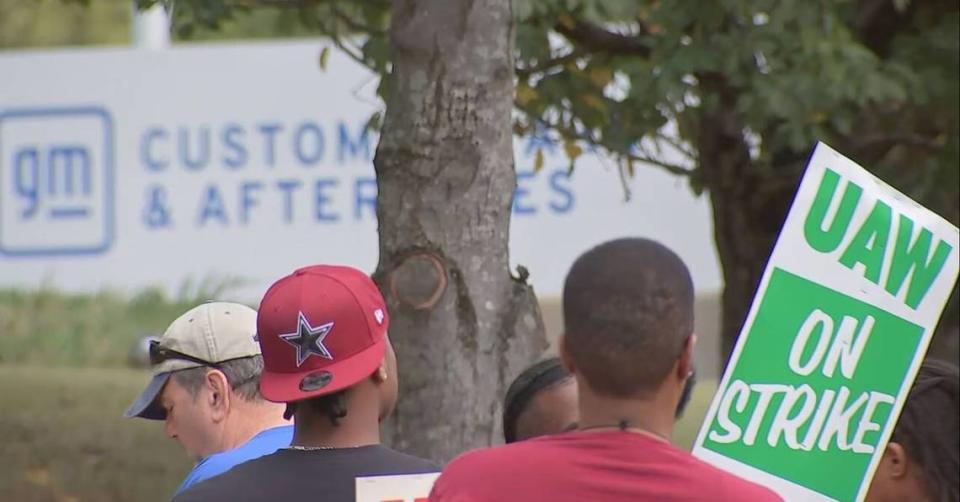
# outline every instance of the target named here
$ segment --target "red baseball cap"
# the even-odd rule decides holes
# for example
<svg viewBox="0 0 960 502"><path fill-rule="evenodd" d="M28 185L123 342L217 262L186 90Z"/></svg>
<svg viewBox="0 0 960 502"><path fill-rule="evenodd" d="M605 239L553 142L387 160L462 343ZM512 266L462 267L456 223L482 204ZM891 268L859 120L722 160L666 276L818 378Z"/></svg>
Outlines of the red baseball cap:
<svg viewBox="0 0 960 502"><path fill-rule="evenodd" d="M274 283L267 291L261 302L257 319L257 335L264 361L260 390L266 399L276 402L291 402L329 394L350 387L370 376L382 363L386 349L389 319L382 295L371 279L361 271L345 266L317 265L299 269Z"/></svg>

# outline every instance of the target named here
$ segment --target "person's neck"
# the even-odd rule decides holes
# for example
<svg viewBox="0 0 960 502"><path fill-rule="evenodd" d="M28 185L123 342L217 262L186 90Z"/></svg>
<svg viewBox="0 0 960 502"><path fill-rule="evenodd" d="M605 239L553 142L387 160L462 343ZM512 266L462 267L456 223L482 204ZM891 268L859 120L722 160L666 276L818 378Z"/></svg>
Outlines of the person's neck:
<svg viewBox="0 0 960 502"><path fill-rule="evenodd" d="M283 406L267 402L254 403L244 402L235 406L231 411L230 422L224 429L223 451L236 448L246 443L259 433L275 427L290 425L290 422L283 418Z"/></svg>
<svg viewBox="0 0 960 502"><path fill-rule="evenodd" d="M365 409L354 402L350 406L346 415L338 420L337 425L333 424L329 417L311 410L298 410L295 416L295 428L292 446L339 448L353 448L363 446L380 444L380 435L378 415L374 410Z"/></svg>
<svg viewBox="0 0 960 502"><path fill-rule="evenodd" d="M668 441L672 438L675 420L674 411L677 403L670 404L670 399L659 392L648 399L609 397L597 394L580 386L579 409L580 414L579 429L603 430L619 428L647 432Z"/></svg>

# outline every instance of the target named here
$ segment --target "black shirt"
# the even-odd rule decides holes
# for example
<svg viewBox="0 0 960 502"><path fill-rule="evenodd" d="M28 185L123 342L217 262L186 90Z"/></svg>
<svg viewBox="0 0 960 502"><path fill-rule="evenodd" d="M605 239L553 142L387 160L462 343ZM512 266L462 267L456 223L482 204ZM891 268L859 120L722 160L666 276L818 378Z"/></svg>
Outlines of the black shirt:
<svg viewBox="0 0 960 502"><path fill-rule="evenodd" d="M174 498L173 502L288 502L304 501L355 502L355 477L367 476L432 473L441 470L432 462L398 452L380 445L362 447L322 450L309 450L281 449L274 453L243 463L218 476L194 485Z"/></svg>

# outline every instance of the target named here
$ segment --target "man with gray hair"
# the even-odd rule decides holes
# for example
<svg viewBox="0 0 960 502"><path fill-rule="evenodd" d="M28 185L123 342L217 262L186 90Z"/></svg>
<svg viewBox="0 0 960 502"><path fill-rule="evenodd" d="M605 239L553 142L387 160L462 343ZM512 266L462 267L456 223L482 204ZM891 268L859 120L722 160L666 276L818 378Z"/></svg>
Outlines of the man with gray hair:
<svg viewBox="0 0 960 502"><path fill-rule="evenodd" d="M126 412L125 416L165 421L165 434L181 443L187 453L199 461L178 489L177 494L192 485L220 474L239 464L271 453L290 444L294 428L283 417L284 405L267 402L260 394L259 385L263 362L256 336L256 311L241 304L222 302L209 302L189 310L174 321L159 340L152 341L149 348L153 377L146 388Z"/></svg>

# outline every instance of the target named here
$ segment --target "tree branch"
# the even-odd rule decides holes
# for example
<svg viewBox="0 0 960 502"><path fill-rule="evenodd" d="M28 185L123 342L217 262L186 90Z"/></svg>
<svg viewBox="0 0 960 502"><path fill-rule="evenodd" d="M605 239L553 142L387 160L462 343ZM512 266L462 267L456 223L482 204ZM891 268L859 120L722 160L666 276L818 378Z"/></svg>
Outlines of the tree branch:
<svg viewBox="0 0 960 502"><path fill-rule="evenodd" d="M903 11L897 9L892 0L859 0L858 5L858 13L855 30L861 43L881 58L888 57L892 41L899 32L906 27L912 17L915 8L916 0L911 2L907 9Z"/></svg>
<svg viewBox="0 0 960 502"><path fill-rule="evenodd" d="M614 55L635 55L646 57L650 55L650 48L637 37L610 32L603 28L591 23L580 21L569 22L565 23L561 21L554 25L554 30L563 35L575 44L591 52L599 52Z"/></svg>
<svg viewBox="0 0 960 502"><path fill-rule="evenodd" d="M613 152L614 154L635 162L640 162L650 164L663 169L672 174L680 176L688 177L693 174L693 170L686 167L668 163L652 157L648 152L644 152L644 155L628 154Z"/></svg>
<svg viewBox="0 0 960 502"><path fill-rule="evenodd" d="M328 3L332 0L227 0L226 3L233 6L258 7L278 7L282 8L303 7L309 7L318 5L324 3Z"/></svg>
<svg viewBox="0 0 960 502"><path fill-rule="evenodd" d="M558 123L554 123L536 115L533 120L540 125L547 129L551 129L557 131L564 139L581 141L601 147L620 160L628 160L636 162L641 162L662 168L672 174L680 176L691 176L694 172L694 170L684 166L669 163L656 158L641 145L640 147L642 155L610 149L591 136L568 126ZM528 112L527 116L532 116ZM522 108L516 107L522 111Z"/></svg>
<svg viewBox="0 0 960 502"><path fill-rule="evenodd" d="M621 154L617 153L617 155L621 155L630 160L637 162L644 162L664 169L671 174L679 176L689 176L693 174L693 170L687 167L674 164L660 160L657 155L653 155L643 144L643 139L637 143L637 147L643 155L638 155L634 153ZM660 133L654 135L654 141L663 137Z"/></svg>
<svg viewBox="0 0 960 502"><path fill-rule="evenodd" d="M371 66L368 62L364 60L362 54L356 53L354 48L349 47L345 44L342 41L339 37L334 34L328 34L328 35L335 46L351 59L360 64L376 72L376 69Z"/></svg>
<svg viewBox="0 0 960 502"><path fill-rule="evenodd" d="M337 19L345 24L348 28L354 32L364 33L372 35L381 35L386 33L384 31L370 27L353 19L337 7L335 3L330 6Z"/></svg>
<svg viewBox="0 0 960 502"><path fill-rule="evenodd" d="M289 8L297 8L317 6L323 3L328 3L332 0L226 0L227 6L252 7L266 7Z"/></svg>
<svg viewBox="0 0 960 502"><path fill-rule="evenodd" d="M861 146L872 146L879 143L880 144L893 143L919 147L934 150L942 148L943 144L935 139L919 134L901 133L903 134L893 134L883 135L881 134L864 136L860 142Z"/></svg>
<svg viewBox="0 0 960 502"><path fill-rule="evenodd" d="M655 140L659 142L662 141L688 158L694 161L697 157L696 154L693 150L689 149L688 145L685 145L673 138L667 136L658 132L654 136Z"/></svg>
<svg viewBox="0 0 960 502"><path fill-rule="evenodd" d="M583 55L580 51L574 50L569 53L561 56L544 61L533 66L522 68L518 66L515 70L515 74L521 78L525 78L531 75L548 71L554 68L575 60Z"/></svg>

